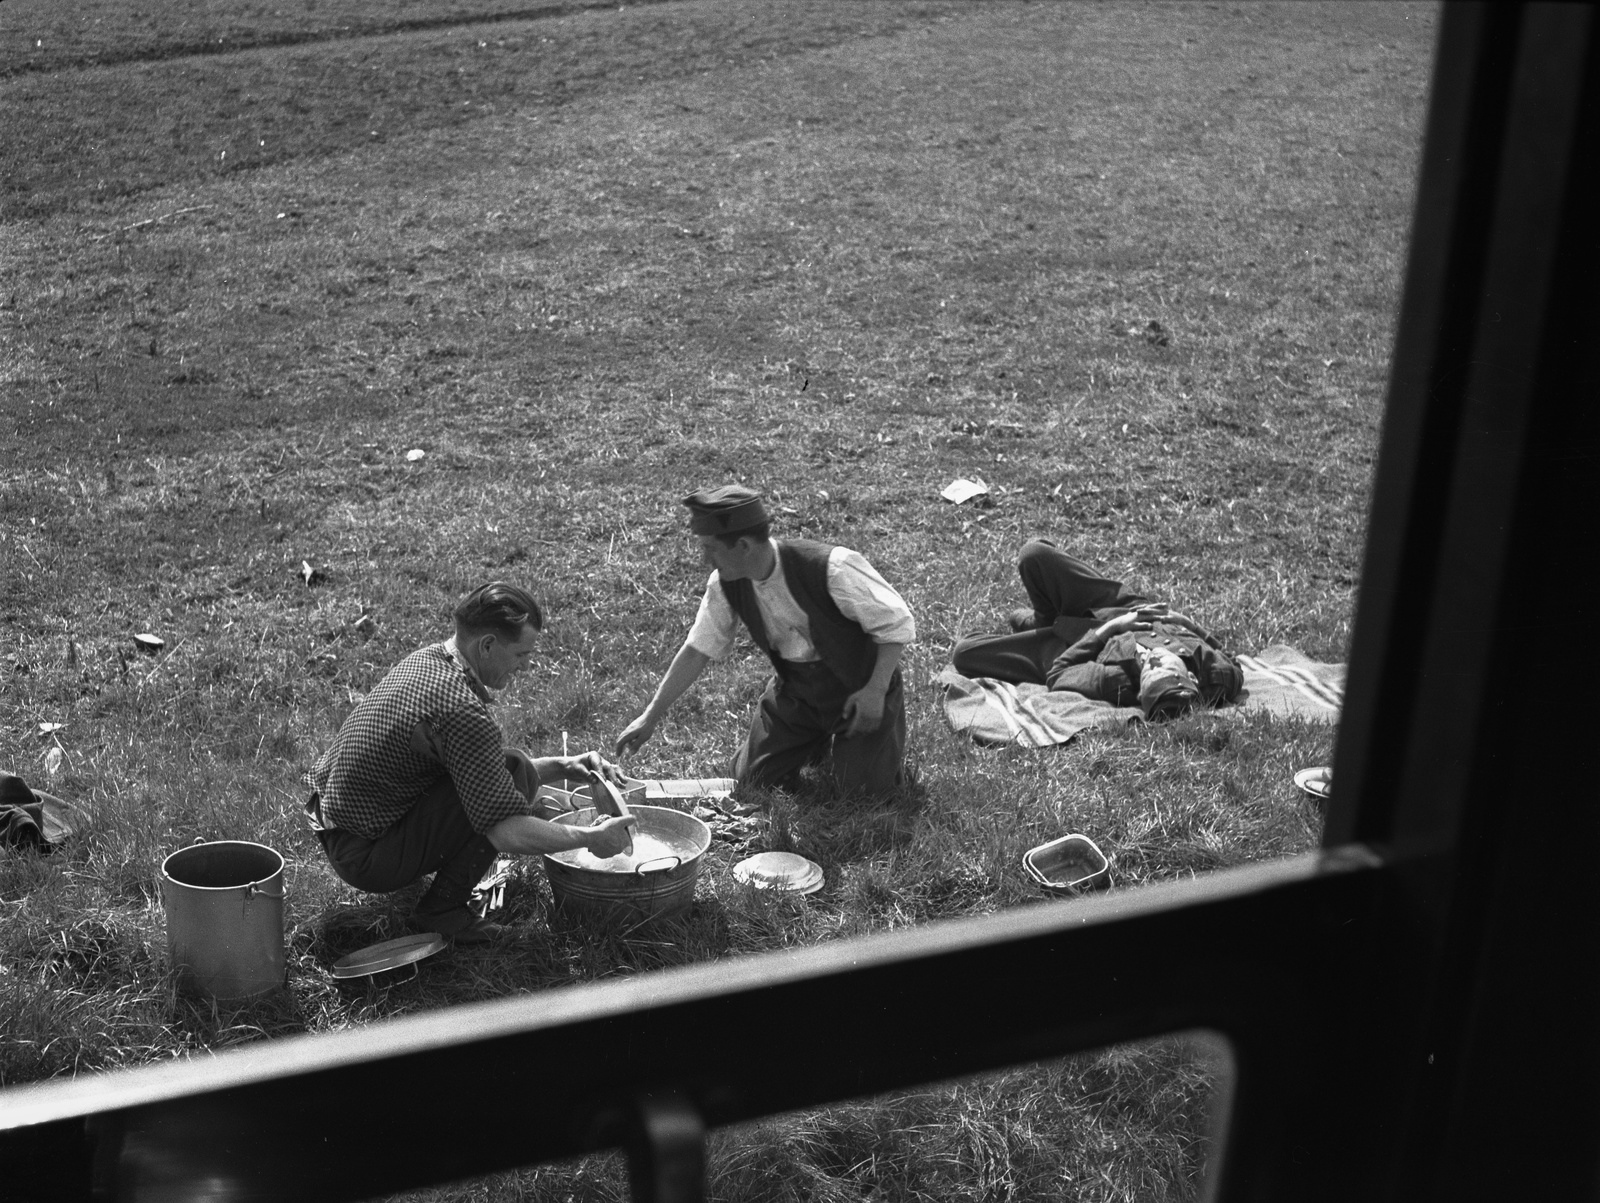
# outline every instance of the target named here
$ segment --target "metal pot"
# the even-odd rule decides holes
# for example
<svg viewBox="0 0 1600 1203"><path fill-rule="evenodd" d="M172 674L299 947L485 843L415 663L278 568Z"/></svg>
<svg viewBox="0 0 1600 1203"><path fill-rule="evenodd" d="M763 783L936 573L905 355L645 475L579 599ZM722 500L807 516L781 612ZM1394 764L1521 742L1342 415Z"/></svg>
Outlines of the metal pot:
<svg viewBox="0 0 1600 1203"><path fill-rule="evenodd" d="M711 843L711 829L691 814L663 807L634 805L630 810L637 819L633 853L600 860L584 849L544 854L543 861L557 907L574 917L618 921L632 925L680 915L691 906L702 857ZM555 822L577 826L590 826L597 812L591 806L558 817Z"/></svg>
<svg viewBox="0 0 1600 1203"><path fill-rule="evenodd" d="M169 958L184 992L207 995L226 1002L247 1000L283 987L285 981L283 857L268 846L242 841L197 842L164 858L160 879L166 917Z"/></svg>

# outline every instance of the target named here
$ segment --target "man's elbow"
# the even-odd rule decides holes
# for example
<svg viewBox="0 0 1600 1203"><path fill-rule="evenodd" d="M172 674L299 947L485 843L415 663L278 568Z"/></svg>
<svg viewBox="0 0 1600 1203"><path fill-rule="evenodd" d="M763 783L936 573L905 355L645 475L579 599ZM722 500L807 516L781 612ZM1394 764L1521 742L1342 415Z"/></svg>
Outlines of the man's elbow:
<svg viewBox="0 0 1600 1203"><path fill-rule="evenodd" d="M501 820L484 833L496 852L503 855L527 855L537 850L530 841L531 825L541 821L530 816L518 815Z"/></svg>

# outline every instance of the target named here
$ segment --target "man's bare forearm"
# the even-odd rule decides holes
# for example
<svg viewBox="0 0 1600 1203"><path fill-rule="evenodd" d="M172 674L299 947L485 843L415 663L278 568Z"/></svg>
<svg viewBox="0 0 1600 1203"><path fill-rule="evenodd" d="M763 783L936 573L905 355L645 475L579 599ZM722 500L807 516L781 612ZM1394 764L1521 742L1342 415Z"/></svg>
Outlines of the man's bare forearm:
<svg viewBox="0 0 1600 1203"><path fill-rule="evenodd" d="M634 824L632 819L609 818L587 827L550 822L530 815L516 815L500 821L485 834L498 853L520 855L561 852L583 848L595 849L597 855L612 855L621 850L624 840L615 830L619 824L625 827Z"/></svg>
<svg viewBox="0 0 1600 1203"><path fill-rule="evenodd" d="M686 642L679 650L659 684L651 701L646 708L645 714L657 722L694 682L704 669L710 658Z"/></svg>
<svg viewBox="0 0 1600 1203"><path fill-rule="evenodd" d="M618 754L623 755L636 751L649 740L661 719L676 700L697 678L710 658L686 641L676 655L646 708L618 737L615 747Z"/></svg>
<svg viewBox="0 0 1600 1203"><path fill-rule="evenodd" d="M899 668L906 644L883 643L877 645L877 658L872 675L866 685L881 694L887 692L895 671Z"/></svg>

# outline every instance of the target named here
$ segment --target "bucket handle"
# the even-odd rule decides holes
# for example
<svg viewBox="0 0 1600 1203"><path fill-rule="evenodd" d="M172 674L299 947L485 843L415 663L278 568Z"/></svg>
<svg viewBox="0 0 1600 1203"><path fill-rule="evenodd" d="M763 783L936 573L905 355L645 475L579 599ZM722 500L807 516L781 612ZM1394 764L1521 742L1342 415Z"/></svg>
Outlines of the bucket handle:
<svg viewBox="0 0 1600 1203"><path fill-rule="evenodd" d="M670 871L682 864L682 858L675 855L668 855L642 862L634 868L635 874L642 877L646 871L646 867L671 860L672 864L662 871Z"/></svg>

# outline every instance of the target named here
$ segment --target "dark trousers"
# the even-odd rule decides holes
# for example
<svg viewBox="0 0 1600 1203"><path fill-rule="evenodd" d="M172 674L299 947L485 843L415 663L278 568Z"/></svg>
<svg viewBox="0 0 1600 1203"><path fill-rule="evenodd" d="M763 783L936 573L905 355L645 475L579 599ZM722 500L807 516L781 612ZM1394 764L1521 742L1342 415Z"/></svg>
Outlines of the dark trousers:
<svg viewBox="0 0 1600 1203"><path fill-rule="evenodd" d="M886 794L901 783L906 737L906 722L902 676L897 669L886 693L882 722L875 732L850 738L838 733L844 704L851 692L824 664L787 664L782 674L771 682L762 697L745 746L734 764L734 775L742 782L767 786L791 778L802 766L830 758L833 780L840 791L862 790L870 794Z"/></svg>
<svg viewBox="0 0 1600 1203"><path fill-rule="evenodd" d="M431 872L435 878L415 909L418 915L436 914L467 904L473 889L496 859L496 850L487 837L473 830L449 777L425 795L376 840L345 830L325 829L317 833L332 866L340 878L355 888L372 892L390 892L404 887Z"/></svg>
<svg viewBox="0 0 1600 1203"><path fill-rule="evenodd" d="M1132 608L1148 600L1043 538L1026 543L1019 555L1018 570L1034 613L1035 629L1018 632L968 635L958 642L952 654L952 666L964 676L993 678L1013 682L1045 685L1055 659L1102 620L1093 612Z"/></svg>

